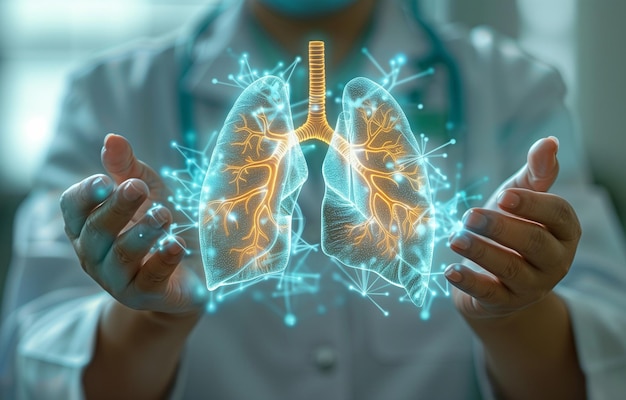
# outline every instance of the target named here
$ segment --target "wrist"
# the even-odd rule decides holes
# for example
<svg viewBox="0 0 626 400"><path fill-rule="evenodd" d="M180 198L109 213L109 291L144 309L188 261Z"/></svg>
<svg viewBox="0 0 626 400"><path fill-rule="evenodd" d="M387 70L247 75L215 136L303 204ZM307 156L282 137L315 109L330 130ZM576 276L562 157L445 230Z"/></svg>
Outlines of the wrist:
<svg viewBox="0 0 626 400"><path fill-rule="evenodd" d="M101 329L104 333L108 332L126 340L144 343L162 338L168 341L174 340L183 342L196 325L202 315L201 311L197 311L181 314L174 314L144 310L138 310L130 308L113 299L110 304L104 309L101 322ZM123 331L126 335L118 335Z"/></svg>
<svg viewBox="0 0 626 400"><path fill-rule="evenodd" d="M509 312L497 314L490 314L486 313L478 315L474 313L465 313L462 308L460 312L462 316L470 326L475 327L484 326L488 328L514 326L521 323L524 324L529 318L533 319L539 315L543 315L563 306L562 301L554 291L551 291L537 301L526 306Z"/></svg>

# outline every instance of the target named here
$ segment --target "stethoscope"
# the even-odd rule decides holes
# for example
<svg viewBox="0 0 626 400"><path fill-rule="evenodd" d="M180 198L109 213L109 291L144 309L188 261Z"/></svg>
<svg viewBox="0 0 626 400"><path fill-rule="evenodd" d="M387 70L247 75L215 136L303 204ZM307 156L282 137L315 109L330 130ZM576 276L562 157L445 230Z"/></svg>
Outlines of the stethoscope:
<svg viewBox="0 0 626 400"><path fill-rule="evenodd" d="M458 140L463 135L465 122L463 109L462 88L460 73L457 65L452 56L435 30L423 17L419 9L418 0L399 0L404 2L403 6L406 12L410 14L424 32L431 46L431 53L426 57L418 61L419 67L423 69L434 66L442 66L447 69L449 106L446 127L449 136ZM194 61L194 49L199 39L233 2L221 1L218 6L210 10L177 45L176 54L178 70L177 81L180 124L183 145L189 149L198 150L198 136L194 119L194 100L192 94L183 88L184 80Z"/></svg>

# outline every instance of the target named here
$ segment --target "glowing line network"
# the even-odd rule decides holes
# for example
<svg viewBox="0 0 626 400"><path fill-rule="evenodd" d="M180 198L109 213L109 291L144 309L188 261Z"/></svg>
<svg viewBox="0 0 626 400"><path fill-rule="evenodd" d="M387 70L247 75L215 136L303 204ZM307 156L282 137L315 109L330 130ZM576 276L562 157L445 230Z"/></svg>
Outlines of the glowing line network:
<svg viewBox="0 0 626 400"><path fill-rule="evenodd" d="M293 305L294 297L314 295L319 292L323 276L330 272L313 270L307 261L321 250L319 244L308 244L302 237L304 221L296 199L307 174L302 150L307 150L301 143L314 138L330 144L338 163L348 168L353 180L357 180L368 194L365 209L358 210L364 218L360 222L343 225L346 236L356 247L377 241L373 247L380 257L402 258L402 245L424 234L424 229L435 231L430 240L439 244L459 225L457 209L473 199L449 183L446 176L430 162L433 158L448 157L443 148L456 142L452 140L433 150L425 151L428 139L421 133L419 142L406 141L406 137L398 133L399 116L387 97L378 102L365 95L366 102L350 105L358 112L353 116L367 128L357 137L350 132L346 114L341 116L337 127L347 132L339 134L328 125L325 113L325 100L328 95L325 88L323 42L311 42L309 50L309 112L306 123L297 129L292 126L290 109L305 102L289 103L287 85L299 61L299 57L283 71L281 62L273 70L260 72L250 67L247 55L240 57L240 73L228 77L229 83L214 79L214 84L223 84L257 92L257 98L238 111L235 106L229 118L232 135L219 135L213 132L206 148L200 151L171 144L186 160L185 168L178 170L163 169L162 174L176 182L176 192L168 199L190 223L171 226L167 239L188 231L196 232L206 225L220 226L219 230L209 235L211 244L201 243L200 248L212 257L218 256L214 242L220 234L226 236L226 257L235 260L230 270L213 278L207 312L216 312L219 304L244 292L252 293L253 299L264 303L281 315L286 325L296 325L298 312ZM390 314L376 299L393 295L390 286L399 283L380 271L344 262L334 255L330 260L336 267L331 273L332 280L370 300L384 315ZM431 271L429 264L414 271L425 278L418 283L422 319L428 319L433 301L438 296L449 296L450 292L441 268ZM381 84L390 90L399 85L435 73L432 69L399 80L403 56L390 61L391 71L387 73L365 49L364 54L377 65L382 74ZM447 190L456 191L449 201L435 200L433 204L423 200ZM396 193L401 186L420 195L409 203ZM269 293L254 289L259 282L268 282L271 288ZM398 302L417 302L410 292L398 297ZM208 176L221 175L222 184L207 184ZM321 301L317 311L321 313L330 306ZM399 261L401 266L415 264L414 259ZM427 168L430 176L430 187L426 178ZM247 267L250 271L247 276L241 272ZM349 193L346 199L355 204ZM225 142L230 148L223 152ZM222 192L226 186L231 192Z"/></svg>

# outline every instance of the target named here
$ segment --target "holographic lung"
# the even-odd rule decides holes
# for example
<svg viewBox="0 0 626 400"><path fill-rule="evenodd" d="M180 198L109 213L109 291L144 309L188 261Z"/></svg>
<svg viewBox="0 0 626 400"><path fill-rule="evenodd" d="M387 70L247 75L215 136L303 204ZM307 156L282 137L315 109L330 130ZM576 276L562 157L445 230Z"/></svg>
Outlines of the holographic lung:
<svg viewBox="0 0 626 400"><path fill-rule="evenodd" d="M322 247L325 253L336 258L347 266L369 270L377 273L391 283L405 288L415 304L421 305L425 297L431 265L434 239L434 229L430 190L422 155L405 115L391 95L376 83L365 78L356 78L346 85L343 95L343 112L339 119L323 165L323 173L327 188L322 206Z"/></svg>
<svg viewBox="0 0 626 400"><path fill-rule="evenodd" d="M299 143L309 140L320 140L330 145L322 170L327 187L322 205L322 251L348 266L375 272L394 285L404 287L414 303L421 306L427 290L434 242L434 228L430 189L422 153L400 106L385 89L367 78L357 78L346 84L343 95L343 111L334 130L328 125L325 112L324 42L311 42L309 59L309 115L304 125L294 130L286 83L274 75L262 78L249 85L236 101L219 135L204 181L200 198L199 223L201 250L208 288L212 290L222 285L238 283L283 270L288 264L291 241L291 219L299 192L307 177L307 167Z"/></svg>
<svg viewBox="0 0 626 400"><path fill-rule="evenodd" d="M307 177L306 163L294 132L286 85L280 78L269 76L255 81L239 97L232 108L218 137L204 181L201 194L199 229L201 252L208 288L212 290L222 285L250 280L265 274L280 271L287 266L291 240L291 218L298 194Z"/></svg>

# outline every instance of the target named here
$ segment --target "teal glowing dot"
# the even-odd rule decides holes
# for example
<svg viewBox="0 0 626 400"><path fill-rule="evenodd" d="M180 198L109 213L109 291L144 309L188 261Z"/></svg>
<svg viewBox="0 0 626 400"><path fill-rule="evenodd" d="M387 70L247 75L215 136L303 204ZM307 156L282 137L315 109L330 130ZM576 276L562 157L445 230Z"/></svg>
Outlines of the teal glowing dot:
<svg viewBox="0 0 626 400"><path fill-rule="evenodd" d="M417 107L419 110L423 110L424 109L424 105L421 103L420 104L419 103Z"/></svg>
<svg viewBox="0 0 626 400"><path fill-rule="evenodd" d="M290 313L289 313L285 315L284 320L285 325L292 327L296 325L297 320L295 315Z"/></svg>
<svg viewBox="0 0 626 400"><path fill-rule="evenodd" d="M215 312L217 308L214 302L209 302L206 308L207 312L212 314L215 313Z"/></svg>
<svg viewBox="0 0 626 400"><path fill-rule="evenodd" d="M95 196L97 200L104 200L107 196L109 194L109 190L106 188L99 188L95 190Z"/></svg>
<svg viewBox="0 0 626 400"><path fill-rule="evenodd" d="M420 236L425 234L427 229L425 225L424 227L424 224L419 224L416 229L416 231Z"/></svg>

